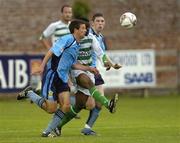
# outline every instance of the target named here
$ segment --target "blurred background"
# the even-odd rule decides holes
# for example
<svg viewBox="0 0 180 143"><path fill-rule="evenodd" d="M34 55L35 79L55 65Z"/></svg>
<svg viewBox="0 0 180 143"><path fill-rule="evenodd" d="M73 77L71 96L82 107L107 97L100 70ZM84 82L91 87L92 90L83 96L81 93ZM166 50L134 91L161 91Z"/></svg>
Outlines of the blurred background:
<svg viewBox="0 0 180 143"><path fill-rule="evenodd" d="M129 85L124 86L131 88L126 89L119 86L108 88L108 91L112 91L124 93L125 92L135 92L139 94L145 94L149 93L156 94L180 93L180 0L160 0L156 1L148 0L98 0L98 2L94 0L89 1L83 0L19 0L0 0L0 33L0 69L0 92L14 92L27 86L27 82L18 87L15 82L18 75L15 73L8 73L13 71L9 69L18 69L12 62L11 64L6 60L14 56L24 56L27 58L29 54L37 56L43 54L47 51L39 41L39 37L42 32L50 23L59 19L61 6L65 4L71 4L75 13L82 13L90 19L94 13L98 12L103 13L106 21L106 26L103 32L105 36L108 47L111 50L124 50L128 53L128 50L133 50L137 53L139 52L135 50L151 49L154 53L151 59L154 63L153 72L154 79L153 80L153 86L142 86L143 82L137 88L133 88ZM119 21L120 15L128 11L134 13L137 17L137 25L133 28L128 30L121 27ZM123 65L122 59L116 62L119 62ZM29 74L28 72L26 79L29 80ZM21 77L17 80L22 81ZM82 8L78 7L79 3ZM126 69L126 65L122 68Z"/></svg>

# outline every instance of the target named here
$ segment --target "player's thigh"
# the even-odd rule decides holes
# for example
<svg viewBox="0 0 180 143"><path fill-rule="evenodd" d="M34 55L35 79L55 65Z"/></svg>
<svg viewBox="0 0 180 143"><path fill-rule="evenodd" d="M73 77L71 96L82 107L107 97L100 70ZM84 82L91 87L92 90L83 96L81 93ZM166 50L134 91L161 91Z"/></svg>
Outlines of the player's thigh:
<svg viewBox="0 0 180 143"><path fill-rule="evenodd" d="M87 75L83 73L81 74L77 77L76 78L77 84L82 87L85 88L89 89L90 88L94 86L94 85L90 77Z"/></svg>
<svg viewBox="0 0 180 143"><path fill-rule="evenodd" d="M70 95L69 91L64 91L58 94L58 101L59 103L63 103L63 105L61 105L62 109L64 112L68 112L70 109Z"/></svg>

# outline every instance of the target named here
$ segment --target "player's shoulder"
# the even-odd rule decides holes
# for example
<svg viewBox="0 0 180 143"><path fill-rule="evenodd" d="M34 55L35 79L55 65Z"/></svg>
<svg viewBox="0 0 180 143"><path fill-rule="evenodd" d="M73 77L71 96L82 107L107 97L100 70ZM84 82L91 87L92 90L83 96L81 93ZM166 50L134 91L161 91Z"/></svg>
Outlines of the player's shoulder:
<svg viewBox="0 0 180 143"><path fill-rule="evenodd" d="M94 37L94 35L93 34L89 32L88 35L88 37Z"/></svg>
<svg viewBox="0 0 180 143"><path fill-rule="evenodd" d="M65 40L70 41L74 40L74 36L70 33L71 34L67 34L61 37L61 39Z"/></svg>
<svg viewBox="0 0 180 143"><path fill-rule="evenodd" d="M55 21L49 24L49 26L51 26L56 27L56 26L61 24L62 23L59 19L59 21Z"/></svg>
<svg viewBox="0 0 180 143"><path fill-rule="evenodd" d="M69 43L74 40L74 38L72 34L68 34L63 36L62 36L58 38L56 43L61 43L61 42L65 43Z"/></svg>
<svg viewBox="0 0 180 143"><path fill-rule="evenodd" d="M86 35L87 39L93 39L91 40L96 39L95 35L91 34L93 33L88 33L87 37Z"/></svg>
<svg viewBox="0 0 180 143"><path fill-rule="evenodd" d="M91 27L89 31L89 33L90 33L95 36L97 37L101 36L99 37L104 37L102 33L97 34L92 27Z"/></svg>

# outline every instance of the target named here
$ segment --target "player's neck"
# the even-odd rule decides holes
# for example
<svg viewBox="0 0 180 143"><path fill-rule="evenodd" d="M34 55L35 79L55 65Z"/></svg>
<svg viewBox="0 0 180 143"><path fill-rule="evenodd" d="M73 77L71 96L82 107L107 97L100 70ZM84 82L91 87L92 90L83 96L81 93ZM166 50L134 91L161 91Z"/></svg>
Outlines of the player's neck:
<svg viewBox="0 0 180 143"><path fill-rule="evenodd" d="M74 33L73 35L77 42L79 43L81 39L80 36Z"/></svg>
<svg viewBox="0 0 180 143"><path fill-rule="evenodd" d="M100 34L100 31L98 31L93 27L92 26L93 31L98 35Z"/></svg>
<svg viewBox="0 0 180 143"><path fill-rule="evenodd" d="M59 19L65 24L70 24L68 23L70 22L63 19Z"/></svg>

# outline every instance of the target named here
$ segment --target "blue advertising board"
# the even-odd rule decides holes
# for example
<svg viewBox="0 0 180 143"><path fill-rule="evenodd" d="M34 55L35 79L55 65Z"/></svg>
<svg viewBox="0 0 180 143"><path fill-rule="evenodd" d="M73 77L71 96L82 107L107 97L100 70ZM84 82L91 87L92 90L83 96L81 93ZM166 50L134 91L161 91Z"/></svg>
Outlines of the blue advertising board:
<svg viewBox="0 0 180 143"><path fill-rule="evenodd" d="M8 55L2 54L4 55L0 55L0 91L1 93L10 92L18 92L24 88L29 84L30 78L30 74L33 67L34 66L36 66L40 64L43 57L43 55L31 55L27 54L23 55L12 55L6 54Z"/></svg>

